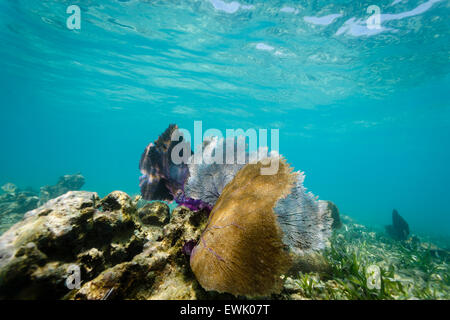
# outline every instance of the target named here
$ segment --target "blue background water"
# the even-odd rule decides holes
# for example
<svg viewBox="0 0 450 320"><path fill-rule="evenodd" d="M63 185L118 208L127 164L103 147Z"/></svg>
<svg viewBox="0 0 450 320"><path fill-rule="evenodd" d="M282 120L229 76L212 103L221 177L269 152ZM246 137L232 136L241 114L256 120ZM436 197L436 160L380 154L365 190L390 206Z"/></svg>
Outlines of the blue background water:
<svg viewBox="0 0 450 320"><path fill-rule="evenodd" d="M392 209L396 208L408 220L413 231L450 235L450 147L450 29L449 0L356 1L263 1L227 2L219 0L159 1L62 1L0 0L0 150L0 184L12 182L22 187L54 184L60 175L80 172L88 179L84 189L96 191L103 195L113 190L122 190L132 194L138 193L138 160L147 143L154 140L171 122L192 130L194 120L202 120L204 130L208 128L280 128L280 152L297 168L306 172L305 185L322 199L332 199L343 212L363 223L378 225L389 224ZM81 30L67 30L66 25L66 7L77 3L82 9ZM368 29L363 22L368 16L365 9L372 4L380 5L382 16L382 30Z"/></svg>

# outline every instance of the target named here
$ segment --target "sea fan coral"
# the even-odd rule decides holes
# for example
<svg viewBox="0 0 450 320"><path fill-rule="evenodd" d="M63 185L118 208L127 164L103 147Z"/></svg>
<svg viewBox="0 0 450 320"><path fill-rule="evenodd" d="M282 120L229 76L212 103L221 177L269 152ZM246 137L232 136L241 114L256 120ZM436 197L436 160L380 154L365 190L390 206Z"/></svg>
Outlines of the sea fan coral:
<svg viewBox="0 0 450 320"><path fill-rule="evenodd" d="M180 192L175 198L176 203L181 206L183 206L193 211L205 210L208 214L212 209L212 205L209 204L199 199L195 199L187 197L182 193Z"/></svg>
<svg viewBox="0 0 450 320"><path fill-rule="evenodd" d="M318 201L316 197L310 192L306 192L306 188L303 185L305 176L303 172L299 172L297 176L297 181L291 193L284 199L280 199L274 210L277 215L280 225L284 232L284 241L291 249L294 253L299 254L307 253L312 251L322 249L326 246L327 241L331 234L333 221L329 207L328 202L324 201Z"/></svg>
<svg viewBox="0 0 450 320"><path fill-rule="evenodd" d="M184 184L189 174L188 166L184 163L178 164L174 164L171 158L171 154L174 147L179 143L186 143L181 134L178 141L171 141L173 135L178 129L177 125L171 124L165 131L155 142L148 145L141 157L139 168L142 174L140 178L140 186L143 199L148 200L172 200L178 194L183 192Z"/></svg>
<svg viewBox="0 0 450 320"><path fill-rule="evenodd" d="M199 282L205 289L247 296L266 296L280 291L282 284L280 276L290 269L293 253L303 253L324 247L331 232L332 221L327 203L321 203L310 193L306 193L302 183L305 176L301 173L294 173L284 159L271 156L270 161L279 161L279 171L273 175L261 175L262 161L244 166L224 188L212 211L206 228L191 255L191 267Z"/></svg>
<svg viewBox="0 0 450 320"><path fill-rule="evenodd" d="M401 217L396 209L394 209L392 213L392 225L390 225L386 226L386 230L389 235L393 238L397 240L406 240L408 237L410 231L409 230L409 226L407 222Z"/></svg>
<svg viewBox="0 0 450 320"><path fill-rule="evenodd" d="M195 163L194 159L196 155L190 157L188 164L190 174L185 186L185 196L194 199L200 199L213 207L225 187L234 177L237 173L245 164L249 162L249 156L247 151L245 154L244 163L240 164L237 160L237 152L234 153L234 158L233 163L227 165L225 153L227 144L233 144L235 152L237 149L237 144L236 139L232 138L228 139L220 139L217 137L210 137L204 141L202 157L201 163Z"/></svg>
<svg viewBox="0 0 450 320"><path fill-rule="evenodd" d="M294 184L296 177L287 163L280 158L279 169L275 175L261 175L260 170L263 163L248 164L241 169L230 183L226 185L211 213L208 224L191 256L191 267L199 282L205 289L231 293L236 295L255 296L264 296L280 290L282 285L280 275L289 269L291 260L287 249L283 241L283 234L273 210L278 200L288 195Z"/></svg>

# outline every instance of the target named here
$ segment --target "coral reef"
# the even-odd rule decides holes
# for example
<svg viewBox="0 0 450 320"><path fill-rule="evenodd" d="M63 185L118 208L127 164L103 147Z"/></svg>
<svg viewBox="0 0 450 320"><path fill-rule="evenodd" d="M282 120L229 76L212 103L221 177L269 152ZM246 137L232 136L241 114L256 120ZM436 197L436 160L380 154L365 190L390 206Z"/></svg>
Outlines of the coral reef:
<svg viewBox="0 0 450 320"><path fill-rule="evenodd" d="M165 225L170 220L170 214L168 205L163 202L156 201L151 203L146 204L143 208L139 210L139 217L144 224L154 225L161 226Z"/></svg>
<svg viewBox="0 0 450 320"><path fill-rule="evenodd" d="M189 171L186 163L175 164L172 159L172 152L177 145L186 143L187 148L190 152L190 146L185 142L183 137L179 131L177 125L171 124L155 142L148 145L141 157L139 168L142 174L140 181L141 194L144 200L173 200L176 195L184 192L184 185L189 173ZM173 135L178 135L180 140L174 141L171 140ZM183 157L183 148L178 156Z"/></svg>
<svg viewBox="0 0 450 320"><path fill-rule="evenodd" d="M84 281L94 277L106 267L128 260L142 250L145 239L145 235L136 230L136 226L131 217L135 209L131 199L125 194L121 192L114 192L101 201L96 193L73 191L48 202L42 206L27 213L23 220L14 225L0 237L0 298L10 299L60 298L69 291L65 285L68 269L73 263L81 268L81 277Z"/></svg>
<svg viewBox="0 0 450 320"><path fill-rule="evenodd" d="M174 210L168 224L168 206L160 202L153 202L138 209L137 202L124 193L116 190L101 200L96 193L76 191L67 193L27 213L22 221L17 223L0 237L0 299L105 299L189 299L217 297L217 294L206 293L198 284L189 267L189 258L184 254L182 248L187 241L197 241L207 219L207 213L200 211L194 212L181 206ZM70 290L66 285L66 280L70 272L70 268L75 265L80 268L81 288ZM165 217L161 219L145 219L152 214Z"/></svg>
<svg viewBox="0 0 450 320"><path fill-rule="evenodd" d="M71 175L65 175L60 177L56 185L50 186L44 186L40 188L40 196L39 205L43 204L49 200L57 197L64 194L69 191L75 191L80 190L83 186L85 182L85 178L80 174L75 174Z"/></svg>
<svg viewBox="0 0 450 320"><path fill-rule="evenodd" d="M208 291L202 288L191 269L188 254L193 244L197 243L208 222L208 211L192 211L182 206L178 207L171 212L169 221L167 206L160 202L145 203L137 197L133 199L123 192L116 191L101 199L93 192L74 191L64 194L27 213L23 219L0 236L0 299L234 299L232 295ZM449 299L450 285L448 251L416 236L400 242L387 237L381 232L376 232L356 223L346 216L341 216L343 227L336 231L331 238L331 246L323 250L297 255L286 251L293 266L279 277L279 293L267 296L272 299ZM378 280L381 284L379 289L369 286L367 270L374 265L379 268L381 276ZM80 288L68 288L67 283L74 266L80 268ZM255 263L253 259L265 259L265 256L253 251L247 261ZM148 214L154 214L162 219L144 219ZM270 246L262 246L268 251L267 257L273 257ZM225 188L224 193L234 193L231 186ZM213 210L212 221L218 225L217 217ZM225 201L219 206L224 210ZM228 228L210 230L216 232Z"/></svg>
<svg viewBox="0 0 450 320"><path fill-rule="evenodd" d="M69 191L75 191L80 189L84 184L85 178L79 174L67 175L60 177L58 183L53 186L45 186L40 188L40 192L39 194L30 188L23 190L11 183L6 184L1 188L5 193L0 195L0 234L5 231L21 219L26 212L36 208L49 200L57 197Z"/></svg>
<svg viewBox="0 0 450 320"><path fill-rule="evenodd" d="M392 213L392 225L390 225L386 226L386 232L393 238L397 240L405 240L408 238L409 232L409 226L407 222L400 216L398 212L394 209Z"/></svg>
<svg viewBox="0 0 450 320"><path fill-rule="evenodd" d="M31 210L36 208L39 202L39 198L37 193L32 191L23 190L23 191L16 187L14 188L9 188L7 193L0 194L0 234L5 231L15 223L20 220L27 211Z"/></svg>
<svg viewBox="0 0 450 320"><path fill-rule="evenodd" d="M77 299L194 299L215 298L217 294L208 294L198 284L189 268L189 259L183 253L182 248L185 242L199 237L201 228L206 222L206 216L183 207L178 207L172 213L170 223L164 226L163 235L159 241L149 242L144 245L143 251L135 256L132 260L118 264L105 270L94 279L84 284L80 289L69 294L66 298Z"/></svg>
<svg viewBox="0 0 450 320"><path fill-rule="evenodd" d="M12 183L8 183L4 184L1 188L5 193L15 193L17 191L18 187Z"/></svg>

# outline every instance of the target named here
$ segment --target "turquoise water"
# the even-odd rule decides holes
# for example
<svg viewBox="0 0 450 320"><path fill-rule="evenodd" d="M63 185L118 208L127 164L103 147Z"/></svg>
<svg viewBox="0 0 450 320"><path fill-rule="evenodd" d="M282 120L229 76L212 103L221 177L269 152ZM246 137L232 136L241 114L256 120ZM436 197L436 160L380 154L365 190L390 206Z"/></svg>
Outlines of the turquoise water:
<svg viewBox="0 0 450 320"><path fill-rule="evenodd" d="M322 199L333 200L342 212L364 223L376 226L390 223L392 209L396 208L409 223L412 231L450 236L450 167L450 2L445 0L363 1L222 1L218 0L140 1L88 1L0 0L0 132L1 136L0 185L10 181L21 187L54 184L62 174L81 172L86 178L85 190L98 191L102 196L113 190L122 190L130 194L138 194L139 158L146 145L153 140L172 122L192 131L194 120L202 120L203 128L234 129L263 128L280 130L280 151L294 167L306 172L305 185ZM66 27L67 7L73 3L81 7L81 30L70 30ZM381 10L381 29L368 29L364 22L370 16L365 10L371 5L378 5Z"/></svg>

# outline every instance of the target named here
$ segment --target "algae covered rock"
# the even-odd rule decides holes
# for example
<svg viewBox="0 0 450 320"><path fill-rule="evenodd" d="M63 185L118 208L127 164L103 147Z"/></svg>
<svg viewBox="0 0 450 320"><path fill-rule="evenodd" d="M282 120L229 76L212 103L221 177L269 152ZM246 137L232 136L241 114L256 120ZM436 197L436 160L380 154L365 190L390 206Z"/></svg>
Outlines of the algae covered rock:
<svg viewBox="0 0 450 320"><path fill-rule="evenodd" d="M41 205L48 201L48 200L53 199L59 196L64 194L69 191L77 191L81 189L85 182L85 178L80 174L75 174L73 175L65 175L60 177L56 185L48 186L44 186L40 188L40 199L39 204Z"/></svg>
<svg viewBox="0 0 450 320"><path fill-rule="evenodd" d="M6 193L15 193L18 189L18 188L15 184L11 183L7 183L5 184L1 187L1 191L2 190Z"/></svg>
<svg viewBox="0 0 450 320"><path fill-rule="evenodd" d="M59 180L57 184L53 186L45 186L40 188L40 192L36 192L30 187L22 189L11 183L10 182L1 187L5 194L0 194L0 234L22 219L24 214L29 211L35 209L46 202L70 191L75 191L80 189L83 185L85 180L83 176L79 174L74 175L65 175L59 178Z"/></svg>
<svg viewBox="0 0 450 320"><path fill-rule="evenodd" d="M135 207L130 197L122 192L114 192L101 200L95 192L72 191L47 202L42 206L27 213L22 221L18 222L0 237L0 299L16 299L61 298L70 292L65 281L69 275L68 271L74 264L80 271L80 278L82 282L92 279L105 269L117 264L130 260L142 250L147 238L134 221Z"/></svg>
<svg viewBox="0 0 450 320"><path fill-rule="evenodd" d="M170 222L164 226L162 240L155 242L148 242L141 253L135 256L131 261L123 262L105 270L94 279L85 283L79 290L66 297L72 299L145 299L195 299L208 297L207 293L200 287L189 267L189 257L183 254L182 248L185 243L192 240L196 241L199 239L201 230L206 223L207 215L203 212L194 212L184 207L177 207L172 213Z"/></svg>
<svg viewBox="0 0 450 320"><path fill-rule="evenodd" d="M38 194L30 190L21 190L16 187L12 187L8 183L6 189L10 191L4 193L0 195L0 234L5 231L14 224L20 220L27 211L34 209L38 206L39 199Z"/></svg>
<svg viewBox="0 0 450 320"><path fill-rule="evenodd" d="M163 226L169 222L170 217L170 213L168 205L163 202L155 201L147 204L142 208L138 210L139 217L143 223L148 225Z"/></svg>

